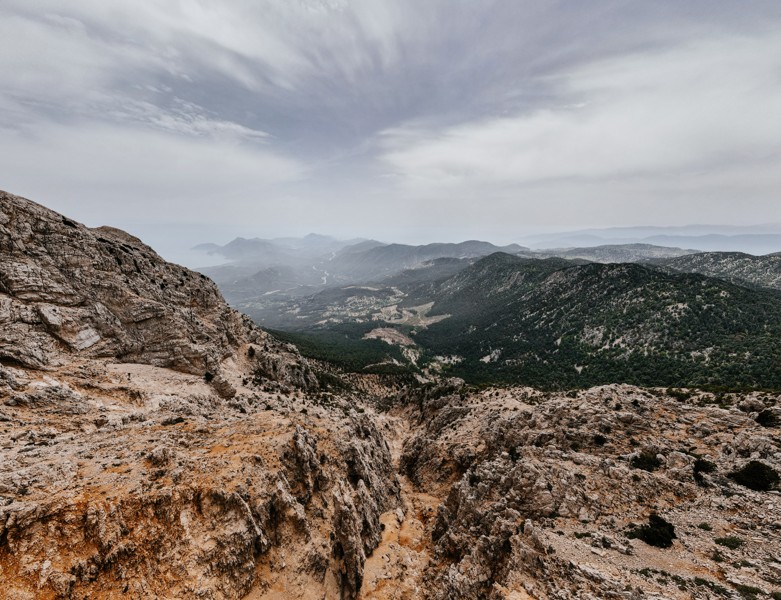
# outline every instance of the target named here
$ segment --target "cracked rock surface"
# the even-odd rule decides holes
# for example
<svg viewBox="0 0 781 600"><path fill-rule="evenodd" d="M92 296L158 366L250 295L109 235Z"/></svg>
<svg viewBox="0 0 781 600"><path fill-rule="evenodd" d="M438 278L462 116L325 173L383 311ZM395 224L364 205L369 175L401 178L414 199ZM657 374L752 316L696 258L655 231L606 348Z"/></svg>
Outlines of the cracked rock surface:
<svg viewBox="0 0 781 600"><path fill-rule="evenodd" d="M0 192L0 594L0 598L356 598L363 581L365 562L381 538L381 515L398 506L399 488L388 446L369 411L356 411L350 399L313 400L318 384L313 370L292 345L282 344L226 305L214 284L201 275L165 261L136 238L113 228L90 229L28 200Z"/></svg>
<svg viewBox="0 0 781 600"><path fill-rule="evenodd" d="M456 386L410 393L401 412L413 425L400 454L400 468L408 483L408 495L433 494L439 499L436 515L426 527L430 554L417 571L418 586L427 598L756 598L781 596L781 493L776 485L761 490L748 487L733 475L754 462L781 473L781 433L776 422L759 416L776 410L781 398L771 394L713 394L698 392L670 396L663 390L611 385L569 394L544 393L528 388L492 389L480 392ZM675 536L669 547L653 547L640 535L654 513L673 525Z"/></svg>
<svg viewBox="0 0 781 600"><path fill-rule="evenodd" d="M223 362L231 357L241 344L251 342L267 349L257 357L270 378L301 387L314 385L313 377L294 351L253 326L247 318L228 307L214 283L202 275L166 261L135 237L112 227L90 229L31 201L0 191L0 359L29 368L57 368L75 357L104 357L130 363L142 363L202 375L209 372L217 376ZM229 397L232 387L216 376L214 388Z"/></svg>
<svg viewBox="0 0 781 600"><path fill-rule="evenodd" d="M364 563L381 537L381 515L397 505L398 489L387 444L369 416L348 409L311 406L300 394L276 394L239 387L238 401L229 406L199 377L144 365L107 364L93 359L72 370L61 368L55 375L6 367L2 371L17 382L18 391L1 393L0 453L0 578L4 583L0 598L106 598L124 595L133 598L266 598L354 598L362 584Z"/></svg>

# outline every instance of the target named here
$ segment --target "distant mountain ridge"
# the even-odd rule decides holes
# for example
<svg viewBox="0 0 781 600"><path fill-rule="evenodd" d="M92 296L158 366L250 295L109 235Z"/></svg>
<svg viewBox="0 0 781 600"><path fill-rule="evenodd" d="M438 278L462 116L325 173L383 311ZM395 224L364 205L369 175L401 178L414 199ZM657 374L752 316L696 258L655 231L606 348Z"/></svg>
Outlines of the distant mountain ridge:
<svg viewBox="0 0 781 600"><path fill-rule="evenodd" d="M729 253L721 252L710 252L653 261L657 265L673 272L682 272L697 273L726 280L742 285L749 285L781 290L781 253L757 256L736 252Z"/></svg>
<svg viewBox="0 0 781 600"><path fill-rule="evenodd" d="M657 259L673 258L698 253L699 250L660 246L652 244L635 243L637 244L613 244L579 248L569 248L541 250L529 255L541 258L550 257L556 257L587 260L591 262L610 263L636 262Z"/></svg>
<svg viewBox="0 0 781 600"><path fill-rule="evenodd" d="M402 244L386 244L373 240L358 239L341 241L325 236L312 234L304 238L281 238L274 240L237 238L225 245L205 244L196 247L205 252L226 257L231 261L221 266L202 268L202 272L216 281L230 302L242 309L244 303L267 302L266 295L282 293L297 297L303 294L310 294L319 289L379 279L422 266L430 261L445 258L461 259L476 258L498 251L514 253L528 252L527 248L517 245L497 246L488 242L473 240L457 243L435 243L417 246Z"/></svg>
<svg viewBox="0 0 781 600"><path fill-rule="evenodd" d="M193 249L214 255L219 255L231 260L246 261L257 261L266 262L266 253L280 254L284 256L318 256L323 253L336 252L346 247L366 242L380 244L372 240L358 239L341 241L329 236L312 233L300 238L291 237L266 239L238 237L224 245L209 243L196 245Z"/></svg>
<svg viewBox="0 0 781 600"><path fill-rule="evenodd" d="M677 227L631 227L583 230L523 236L520 241L531 248L537 250L556 248L589 247L606 245L649 244L660 246L687 248L695 248L701 251L737 251L760 255L781 251L781 224L769 224L765 225L743 226L692 225Z"/></svg>
<svg viewBox="0 0 781 600"><path fill-rule="evenodd" d="M370 285L335 288L290 303L275 316L316 350L318 338L336 349L343 339L359 340L369 334L394 342L384 328L394 328L415 343L404 350L410 368L447 373L474 383L515 383L553 388L584 387L618 381L653 386L737 386L781 388L781 293L692 272L673 272L670 266L632 263L597 263L553 257L542 259L495 253L485 257L411 270ZM700 254L673 258L670 262L696 259ZM331 353L338 361L338 350Z"/></svg>
<svg viewBox="0 0 781 600"><path fill-rule="evenodd" d="M425 268L430 262L441 259L472 260L498 252L533 258L558 257L582 259L597 262L629 262L676 257L697 251L678 248L665 248L648 244L613 244L590 248L565 248L536 252L518 244L499 246L486 241L472 240L456 243L433 243L421 245L386 243L366 239L341 240L316 234L311 234L303 238L237 238L225 245L201 244L195 248L212 256L223 256L229 261L222 265L202 268L202 272L217 282L229 302L240 309L258 316L267 307L279 307L289 299L311 295L322 289L359 283L374 282L411 270Z"/></svg>
<svg viewBox="0 0 781 600"><path fill-rule="evenodd" d="M488 242L472 240L459 243L434 243L418 246L399 244L391 244L370 248L360 252L351 252L349 247L335 257L333 264L335 271L356 280L364 280L368 278L378 278L421 266L428 261L443 258L476 258L500 251L511 253L527 251L528 249L516 244L505 246L496 246Z"/></svg>

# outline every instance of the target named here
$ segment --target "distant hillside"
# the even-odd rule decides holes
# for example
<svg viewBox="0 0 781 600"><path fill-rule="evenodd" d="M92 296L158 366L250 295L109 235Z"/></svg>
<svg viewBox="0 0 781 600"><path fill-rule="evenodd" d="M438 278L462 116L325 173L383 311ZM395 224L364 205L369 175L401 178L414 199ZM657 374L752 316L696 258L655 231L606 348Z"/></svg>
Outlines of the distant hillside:
<svg viewBox="0 0 781 600"><path fill-rule="evenodd" d="M328 287L307 295L293 296L289 294L268 294L265 299L245 302L243 310L251 317L268 328L292 331L304 331L346 323L363 323L384 319L399 323L408 321L403 315L417 305L431 303L437 297L441 283L466 268L477 259L440 258L425 263L418 268L405 270L391 276L374 281L337 287Z"/></svg>
<svg viewBox="0 0 781 600"><path fill-rule="evenodd" d="M504 255L493 255L475 263L445 283L429 314L450 314L448 318L418 332L414 339L430 353L459 358L449 370L472 381L514 381L543 386L578 386L620 381L643 383L647 385L733 385L781 387L781 294L750 289L697 274L671 274L636 264L568 266L555 261L531 261Z"/></svg>
<svg viewBox="0 0 781 600"><path fill-rule="evenodd" d="M268 263L275 259L298 257L316 257L326 254L336 252L348 246L368 243L379 244L379 242L358 239L345 241L339 240L332 237L316 234L310 234L301 238L290 237L269 239L255 238L250 239L239 237L222 246L211 243L197 245L192 249L222 256L232 261Z"/></svg>
<svg viewBox="0 0 781 600"><path fill-rule="evenodd" d="M516 244L500 247L484 241L471 240L459 243L435 243L418 246L399 244L392 244L369 248L359 253L350 248L338 254L331 263L331 271L346 279L355 282L373 280L398 273L406 269L413 269L433 260L444 258L476 258L500 251L511 253L529 250Z"/></svg>
<svg viewBox="0 0 781 600"><path fill-rule="evenodd" d="M651 244L660 246L686 248L696 248L702 251L738 251L759 255L781 251L781 224L769 224L758 226L731 226L693 225L678 227L631 227L598 229L542 234L527 236L520 241L534 249L541 249L575 247L589 247L606 245Z"/></svg>
<svg viewBox="0 0 781 600"><path fill-rule="evenodd" d="M700 273L711 277L715 277L743 285L750 285L781 290L781 253L759 256L735 252L730 253L722 252L708 252L654 262L659 266L674 272Z"/></svg>
<svg viewBox="0 0 781 600"><path fill-rule="evenodd" d="M351 365L360 365L361 339L382 338L389 344L396 343L387 328L393 329L412 342L395 361L407 360L409 368L455 375L474 383L517 383L552 388L569 388L620 382L657 386L781 387L781 293L753 288L694 273L672 273L649 265L584 263L560 258L530 259L499 252L480 259L461 262L443 261L389 278L379 284L336 288L290 302L277 314L285 327L296 331L309 350L317 349L318 339L328 343L327 351L314 353L316 357L344 363L342 354L349 352ZM372 357L378 352L377 339L372 339Z"/></svg>
<svg viewBox="0 0 781 600"><path fill-rule="evenodd" d="M475 258L438 258L427 262L415 268L406 270L381 280L384 285L401 287L412 286L420 284L427 285L454 275L467 267L474 262Z"/></svg>
<svg viewBox="0 0 781 600"><path fill-rule="evenodd" d="M698 253L698 250L678 248L636 243L638 244L615 244L589 247L542 250L535 253L540 258L551 256L574 259L580 259L593 262L610 263L639 262L656 259L673 258Z"/></svg>

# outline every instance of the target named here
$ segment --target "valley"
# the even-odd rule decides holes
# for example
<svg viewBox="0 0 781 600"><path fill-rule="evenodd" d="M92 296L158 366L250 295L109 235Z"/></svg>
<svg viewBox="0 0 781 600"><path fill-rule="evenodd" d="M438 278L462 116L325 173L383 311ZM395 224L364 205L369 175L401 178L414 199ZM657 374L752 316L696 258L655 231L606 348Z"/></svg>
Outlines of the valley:
<svg viewBox="0 0 781 600"><path fill-rule="evenodd" d="M445 257L395 274L382 283L328 288L300 302L306 329L273 335L227 306L211 280L163 260L139 240L109 228L91 229L17 196L1 195L0 214L0 598L84 598L411 599L766 598L780 597L781 393L752 384L774 385L777 292L738 286L728 281L629 263L600 264L556 258L525 258L500 252L481 258ZM637 350L654 369L661 346L667 349L666 370L705 343L714 350L684 377L707 373L716 378L701 386L601 384L585 378L600 362L615 375ZM555 370L525 371L518 360L532 349L554 367L576 362L563 380ZM743 335L768 352L769 373L739 345ZM741 392L719 382L722 371L752 377ZM516 377L540 383L489 382L512 368ZM490 376L470 384L476 363Z"/></svg>
<svg viewBox="0 0 781 600"><path fill-rule="evenodd" d="M694 253L659 259L667 250L643 246L594 249L603 260L592 263L576 250L577 258L527 256L526 250L515 254L500 252L471 258L439 257L408 269L403 261L395 274L360 284L336 285L291 296L275 295L247 301L233 295L232 286L223 286L227 298L259 323L298 345L312 358L331 360L352 371L376 370L378 365L391 365L397 372L404 366L422 378L452 374L474 384L523 383L554 389L580 388L617 382L637 385L745 389L779 389L781 299L777 287L781 264L774 255L757 257L727 253ZM374 336L372 330L395 330L394 335ZM386 340L385 359L377 342L377 338ZM406 340L401 346L394 339Z"/></svg>
<svg viewBox="0 0 781 600"><path fill-rule="evenodd" d="M1 0L0 22L0 600L781 600L781 1L725 1L345 0L106 1Z"/></svg>

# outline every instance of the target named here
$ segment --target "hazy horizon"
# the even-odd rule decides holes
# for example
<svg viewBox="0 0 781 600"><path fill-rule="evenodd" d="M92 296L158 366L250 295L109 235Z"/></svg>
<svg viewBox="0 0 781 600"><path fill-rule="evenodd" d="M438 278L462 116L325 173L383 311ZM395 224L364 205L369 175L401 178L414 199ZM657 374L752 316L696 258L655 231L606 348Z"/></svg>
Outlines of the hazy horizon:
<svg viewBox="0 0 781 600"><path fill-rule="evenodd" d="M224 246L238 239L278 242L284 245L292 240L302 240L308 236L320 236L340 242L359 243L363 241L374 241L383 244L401 244L414 246L440 243L444 244L474 241L488 242L500 247L516 244L534 251L613 245L646 244L702 251L735 251L758 255L781 251L781 224L769 224L749 226L691 224L682 226L660 227L617 227L613 228L558 231L522 236L509 240L481 239L472 237L451 239L393 240L378 240L358 235L346 238L314 232L298 236L234 236L229 239L217 240L204 240L188 247L165 245L156 249L167 258L193 268L208 267L228 264L232 262L218 252L196 247L209 245ZM708 245L702 249L684 242L698 240L707 241Z"/></svg>
<svg viewBox="0 0 781 600"><path fill-rule="evenodd" d="M631 226L672 226L703 222L743 225L781 222L781 4L774 2L653 2L602 0L588 3L442 0L427 3L336 0L229 2L208 6L194 0L171 4L88 0L67 6L52 0L7 0L0 8L0 188L29 198L93 226L109 224L135 233L165 254L200 243L243 237L296 236L316 231L342 238L358 236L402 243L483 239L499 244L522 243L523 236L592 228Z"/></svg>
<svg viewBox="0 0 781 600"><path fill-rule="evenodd" d="M462 237L452 231L435 233L431 237L402 230L395 238L381 238L364 235L357 231L345 235L321 230L306 230L304 224L281 231L273 228L259 231L251 224L240 228L232 225L196 225L184 223L169 223L103 222L89 218L80 220L88 227L110 226L120 228L139 238L167 260L195 269L228 264L231 260L195 247L202 245L224 246L237 239L272 241L298 239L311 235L327 237L339 242L358 241L375 241L385 245L394 244L417 246L432 244L455 244L470 241L488 242L497 246L519 245L535 251L611 245L644 244L701 251L735 251L758 255L781 252L781 223L756 223L747 225L694 223L679 225L629 225L609 227L575 228L539 227L503 237L470 235L467 231ZM716 236L701 248L695 241ZM64 216L74 217L75 212L63 212ZM37 202L54 210L58 208Z"/></svg>

